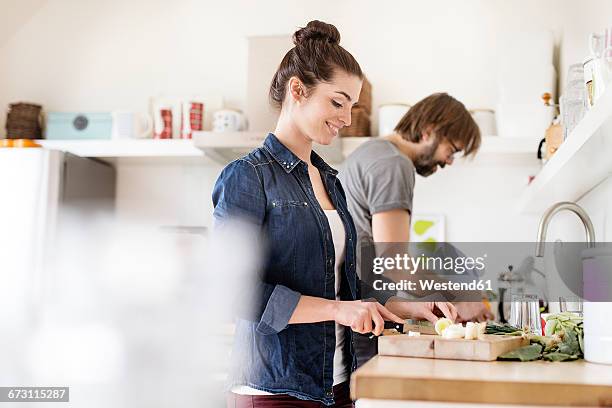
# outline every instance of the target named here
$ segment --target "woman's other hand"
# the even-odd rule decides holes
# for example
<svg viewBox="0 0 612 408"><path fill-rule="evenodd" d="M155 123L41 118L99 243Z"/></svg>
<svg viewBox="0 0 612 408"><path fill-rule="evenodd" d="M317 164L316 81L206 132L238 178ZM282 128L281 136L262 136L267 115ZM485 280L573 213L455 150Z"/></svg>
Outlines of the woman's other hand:
<svg viewBox="0 0 612 408"><path fill-rule="evenodd" d="M405 319L426 320L435 323L439 318L436 314L437 309L446 317L454 322L458 316L458 311L452 303L448 302L427 302L409 301L405 299L392 297L385 305L388 310Z"/></svg>
<svg viewBox="0 0 612 408"><path fill-rule="evenodd" d="M459 322L475 321L480 322L484 322L488 320L491 320L495 317L483 302L459 302L454 305L457 307Z"/></svg>

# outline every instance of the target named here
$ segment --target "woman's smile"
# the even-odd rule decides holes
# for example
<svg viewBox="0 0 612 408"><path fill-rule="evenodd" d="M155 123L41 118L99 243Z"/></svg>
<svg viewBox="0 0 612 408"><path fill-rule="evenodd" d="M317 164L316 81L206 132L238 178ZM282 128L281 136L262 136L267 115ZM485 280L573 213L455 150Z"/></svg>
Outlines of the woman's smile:
<svg viewBox="0 0 612 408"><path fill-rule="evenodd" d="M325 122L329 130L333 136L337 136L339 132L339 131L342 126L337 126L327 121Z"/></svg>

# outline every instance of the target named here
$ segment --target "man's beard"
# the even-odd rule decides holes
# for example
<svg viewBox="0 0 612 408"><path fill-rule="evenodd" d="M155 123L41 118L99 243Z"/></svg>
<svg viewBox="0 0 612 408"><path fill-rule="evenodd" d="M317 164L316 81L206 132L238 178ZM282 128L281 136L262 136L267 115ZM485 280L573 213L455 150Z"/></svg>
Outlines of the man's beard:
<svg viewBox="0 0 612 408"><path fill-rule="evenodd" d="M431 146L427 147L425 151L418 155L414 162L415 169L418 174L424 177L426 177L434 173L438 165L444 169L445 164L444 162L440 163L434 159L437 148L439 144L439 140L435 140Z"/></svg>

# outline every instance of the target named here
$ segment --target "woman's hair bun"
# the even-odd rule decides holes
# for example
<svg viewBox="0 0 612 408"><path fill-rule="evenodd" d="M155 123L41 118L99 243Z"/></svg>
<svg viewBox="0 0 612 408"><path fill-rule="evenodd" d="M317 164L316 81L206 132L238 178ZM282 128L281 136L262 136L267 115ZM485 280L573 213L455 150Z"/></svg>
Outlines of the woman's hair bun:
<svg viewBox="0 0 612 408"><path fill-rule="evenodd" d="M317 20L313 20L308 23L306 27L300 29L293 34L293 42L296 46L302 44L307 41L315 41L313 40L324 41L334 44L338 44L340 41L340 33L334 25L328 24Z"/></svg>
<svg viewBox="0 0 612 408"><path fill-rule="evenodd" d="M321 82L330 82L338 70L358 77L363 80L363 74L359 65L355 58L339 44L340 34L336 26L315 20L310 22L304 27L295 32L293 36L294 47L287 51L272 79L269 91L269 97L272 104L281 110L285 100L289 81L293 77L297 77L308 91Z"/></svg>

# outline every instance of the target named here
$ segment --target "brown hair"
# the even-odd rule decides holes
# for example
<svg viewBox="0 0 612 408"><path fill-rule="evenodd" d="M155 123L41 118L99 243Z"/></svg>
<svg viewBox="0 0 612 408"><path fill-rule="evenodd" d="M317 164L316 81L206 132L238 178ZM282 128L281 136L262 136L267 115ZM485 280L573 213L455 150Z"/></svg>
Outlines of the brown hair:
<svg viewBox="0 0 612 408"><path fill-rule="evenodd" d="M446 93L435 93L423 99L409 109L397 125L394 130L406 140L417 143L421 140L422 134L430 125L438 136L447 138L452 142L460 143L463 147L464 155L475 155L480 146L481 140L480 130L471 115L462 103Z"/></svg>
<svg viewBox="0 0 612 408"><path fill-rule="evenodd" d="M329 82L332 78L336 69L340 69L349 74L355 75L362 79L363 75L359 64L351 54L339 45L341 35L335 26L315 20L308 23L306 27L300 29L293 34L294 47L285 54L272 80L269 92L270 102L276 107L281 109L286 93L287 83L291 77L295 76L303 83L307 91L321 82Z"/></svg>

